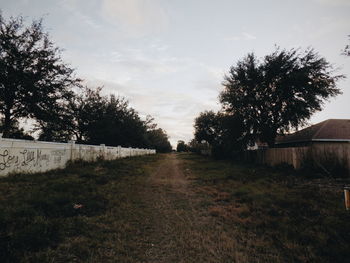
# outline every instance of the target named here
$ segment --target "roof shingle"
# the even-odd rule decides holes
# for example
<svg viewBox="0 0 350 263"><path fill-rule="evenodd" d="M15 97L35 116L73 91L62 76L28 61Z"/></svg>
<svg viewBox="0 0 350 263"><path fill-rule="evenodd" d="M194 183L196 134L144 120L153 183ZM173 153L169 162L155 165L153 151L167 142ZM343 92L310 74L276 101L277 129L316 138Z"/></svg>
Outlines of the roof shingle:
<svg viewBox="0 0 350 263"><path fill-rule="evenodd" d="M276 140L276 144L280 144L302 142L307 142L320 140L325 141L329 140L330 141L338 140L341 141L350 141L350 119L329 119L301 130L289 135L279 136Z"/></svg>

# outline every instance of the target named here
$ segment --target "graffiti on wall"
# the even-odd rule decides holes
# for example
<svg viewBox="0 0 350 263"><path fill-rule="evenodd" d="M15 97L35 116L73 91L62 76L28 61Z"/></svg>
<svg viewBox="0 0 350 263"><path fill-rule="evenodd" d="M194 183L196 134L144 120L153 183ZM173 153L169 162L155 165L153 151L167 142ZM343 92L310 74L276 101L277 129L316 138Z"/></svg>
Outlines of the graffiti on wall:
<svg viewBox="0 0 350 263"><path fill-rule="evenodd" d="M31 172L43 172L59 168L64 168L69 160L73 161L77 160L90 161L94 161L102 159L108 160L146 154L156 154L155 150L141 149L124 148L120 146L116 147L83 145L67 143L69 144L58 144L47 142L42 143L38 141L34 143L30 142L9 139L5 139L3 144L0 137L0 176L5 176L11 173Z"/></svg>
<svg viewBox="0 0 350 263"><path fill-rule="evenodd" d="M9 168L15 169L23 167L36 167L41 168L49 165L51 161L56 164L61 164L62 158L65 154L65 150L53 150L50 152L43 153L42 149L24 149L16 153L12 153L7 149L2 149L0 152L0 170L11 169Z"/></svg>

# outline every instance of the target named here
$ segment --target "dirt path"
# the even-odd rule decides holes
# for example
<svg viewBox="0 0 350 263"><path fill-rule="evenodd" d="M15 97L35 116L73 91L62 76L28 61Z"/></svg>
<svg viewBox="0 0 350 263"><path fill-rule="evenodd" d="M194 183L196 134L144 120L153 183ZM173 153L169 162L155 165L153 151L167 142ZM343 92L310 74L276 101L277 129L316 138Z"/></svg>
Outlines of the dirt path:
<svg viewBox="0 0 350 263"><path fill-rule="evenodd" d="M146 262L233 262L237 255L234 241L232 237L227 236L220 223L215 221L212 217L208 215L207 209L203 209L202 200L199 195L194 192L189 178L184 171L183 164L176 154L168 154L161 162L158 168L154 174L150 176L143 196L146 206L151 208L153 216L153 223L150 230L151 234L150 238L151 246L146 252ZM225 259L231 258L232 260L226 261L222 261L223 255Z"/></svg>

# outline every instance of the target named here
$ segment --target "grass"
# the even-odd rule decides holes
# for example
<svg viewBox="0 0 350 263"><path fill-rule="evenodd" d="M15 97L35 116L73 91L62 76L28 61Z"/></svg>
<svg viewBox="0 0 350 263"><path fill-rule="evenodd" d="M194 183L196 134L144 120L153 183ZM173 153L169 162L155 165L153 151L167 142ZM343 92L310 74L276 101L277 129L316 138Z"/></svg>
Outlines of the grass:
<svg viewBox="0 0 350 263"><path fill-rule="evenodd" d="M144 186L144 181L161 157L158 155L116 160L116 161L93 163L78 163L70 165L67 169L32 175L14 175L0 179L0 262L134 262L138 255L143 255L146 248L142 242L142 238L146 239L147 231L142 232L136 240L135 233L140 231L139 227L149 211L139 208L143 206L140 196Z"/></svg>
<svg viewBox="0 0 350 263"><path fill-rule="evenodd" d="M215 262L347 262L350 255L350 213L344 210L342 184L349 183L345 179L337 180L309 178L285 167L275 169L238 164L227 161L217 161L201 156L186 153L175 155L159 155L139 157L94 163L74 163L64 170L32 175L14 175L0 179L0 262Z"/></svg>
<svg viewBox="0 0 350 263"><path fill-rule="evenodd" d="M236 238L241 246L244 253L250 255L248 262L347 262L350 255L350 214L344 207L342 185L348 181L336 181L329 179L311 179L286 168L276 169L237 164L227 161L218 161L192 154L181 154L180 156L183 161L193 180L193 189L204 198L203 207L213 217L224 224L226 231Z"/></svg>

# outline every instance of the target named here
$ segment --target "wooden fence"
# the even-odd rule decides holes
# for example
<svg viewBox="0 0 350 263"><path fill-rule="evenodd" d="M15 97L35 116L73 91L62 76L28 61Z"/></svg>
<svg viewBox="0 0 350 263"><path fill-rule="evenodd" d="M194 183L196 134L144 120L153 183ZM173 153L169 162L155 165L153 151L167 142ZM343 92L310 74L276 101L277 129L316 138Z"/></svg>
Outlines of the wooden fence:
<svg viewBox="0 0 350 263"><path fill-rule="evenodd" d="M337 167L347 171L350 175L350 143L333 143L323 142L321 143L315 143L309 146L301 147L277 148L262 149L245 152L245 159L248 161L271 166L275 166L281 164L288 164L292 166L296 169L300 169L304 166L309 165L315 166L327 171Z"/></svg>

